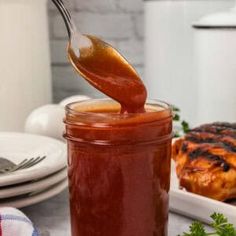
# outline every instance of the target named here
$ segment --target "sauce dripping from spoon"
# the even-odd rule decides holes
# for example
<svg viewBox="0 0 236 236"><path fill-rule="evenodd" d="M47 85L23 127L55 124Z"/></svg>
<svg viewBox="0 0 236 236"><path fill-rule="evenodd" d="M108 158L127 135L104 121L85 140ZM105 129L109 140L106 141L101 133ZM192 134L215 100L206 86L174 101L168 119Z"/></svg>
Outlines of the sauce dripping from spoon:
<svg viewBox="0 0 236 236"><path fill-rule="evenodd" d="M69 38L68 53L69 58L72 64L77 71L79 73L93 86L108 96L120 103L121 107L121 113L140 113L145 112L144 106L146 101L147 93L145 86L135 70L121 54L117 50L107 43L96 37L82 34L77 30L70 14L64 5L63 0L52 0L62 15L66 26Z"/></svg>
<svg viewBox="0 0 236 236"><path fill-rule="evenodd" d="M68 55L70 60L76 71L92 85L103 93L120 103L121 107L121 113L140 113L145 112L144 105L146 101L147 93L145 86L135 70L118 51L113 48L112 46L98 38L93 36L86 35L85 37L90 40L90 45L81 48L81 41L79 46L75 44L79 44L75 37L71 39L68 48ZM79 51L74 49L79 48Z"/></svg>

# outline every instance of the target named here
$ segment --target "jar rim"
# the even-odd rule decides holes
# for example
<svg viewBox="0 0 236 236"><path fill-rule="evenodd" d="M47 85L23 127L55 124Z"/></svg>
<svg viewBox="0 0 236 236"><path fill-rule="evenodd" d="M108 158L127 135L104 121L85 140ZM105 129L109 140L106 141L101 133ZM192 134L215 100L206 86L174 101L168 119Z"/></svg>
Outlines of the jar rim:
<svg viewBox="0 0 236 236"><path fill-rule="evenodd" d="M90 98L85 100L79 101L77 101L67 104L65 107L66 112L69 112L74 114L74 115L78 114L77 115L83 114L96 116L97 115L105 114L111 116L119 116L119 117L123 116L126 118L129 116L138 115L143 113L126 113L122 114L115 112L117 113L113 113L109 112L110 113L103 112L85 111L87 110L86 108L87 106L84 106L84 110L78 111L72 108L74 107L71 106L78 105L83 105L87 104L88 105L89 102L104 102L102 103L109 102L114 104L112 105L116 105L119 106L121 105L117 102L109 98ZM148 99L146 103L146 106L151 106L153 109L152 113L157 113L161 112L165 110L169 110L172 111L172 106L168 103L161 100L155 99ZM154 111L157 106L164 109Z"/></svg>
<svg viewBox="0 0 236 236"><path fill-rule="evenodd" d="M64 121L66 124L87 127L105 128L112 127L121 127L133 125L142 124L159 121L165 120L173 117L172 107L168 104L164 102L157 100L148 100L145 107L150 112L142 113L128 113L120 114L120 104L113 100L105 98L106 99L90 99L82 101L76 102L71 103L66 106L66 117ZM107 110L107 112L100 108L103 104L103 108ZM77 110L79 106L80 110ZM140 123L140 117L142 118ZM115 112L110 112L115 110ZM116 109L114 109L115 105ZM96 111L95 109L99 109ZM102 110L102 112L98 111Z"/></svg>
<svg viewBox="0 0 236 236"><path fill-rule="evenodd" d="M69 140L81 143L86 143L100 145L110 145L137 144L157 142L164 142L172 137L172 119L173 115L172 108L169 104L156 100L148 100L146 106L157 107L153 111L141 113L136 113L120 114L120 104L110 99L90 99L80 102L76 102L66 105L66 116L64 121L66 125L66 132L65 137ZM104 113L99 106L97 111L102 111L98 113L92 109L93 112L79 111L78 113L78 105L86 105L91 104L97 108L97 104L106 104L104 105L110 104L118 106L119 110L115 109L116 113L108 113L114 110L111 110L108 105L107 113Z"/></svg>

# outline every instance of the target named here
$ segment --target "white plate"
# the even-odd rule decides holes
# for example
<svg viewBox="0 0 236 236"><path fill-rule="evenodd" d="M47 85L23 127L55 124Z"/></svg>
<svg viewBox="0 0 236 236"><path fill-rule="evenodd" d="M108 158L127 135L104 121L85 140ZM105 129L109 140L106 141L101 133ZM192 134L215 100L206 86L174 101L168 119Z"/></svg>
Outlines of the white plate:
<svg viewBox="0 0 236 236"><path fill-rule="evenodd" d="M48 199L59 194L60 193L68 186L68 182L67 179L49 188L49 189L42 192L38 193L34 195L25 195L20 197L16 197L12 199L0 201L0 207L11 207L20 208L32 205Z"/></svg>
<svg viewBox="0 0 236 236"><path fill-rule="evenodd" d="M223 213L228 218L231 223L236 224L236 206L232 204L222 202L205 197L182 190L179 189L179 182L175 170L175 164L176 163L172 162L172 175L171 179L170 202L170 210L177 213L190 217L194 219L200 220L206 223L210 223L211 220L210 217L214 212Z"/></svg>
<svg viewBox="0 0 236 236"><path fill-rule="evenodd" d="M10 186L4 187L0 187L0 199L8 198L10 197L19 196L24 194L29 193L36 191L41 191L46 189L49 187L54 185L67 178L67 170L66 168L64 169L59 171L49 176L39 180L31 182L27 182L27 183Z"/></svg>
<svg viewBox="0 0 236 236"><path fill-rule="evenodd" d="M5 186L30 181L44 177L53 173L65 167L66 165L66 146L63 142L47 137L36 135L20 133L10 133L2 132L0 135L0 156L9 159L15 163L19 163L25 159L34 157L43 156L47 156L44 160L38 164L30 168L3 175L0 175L0 186Z"/></svg>

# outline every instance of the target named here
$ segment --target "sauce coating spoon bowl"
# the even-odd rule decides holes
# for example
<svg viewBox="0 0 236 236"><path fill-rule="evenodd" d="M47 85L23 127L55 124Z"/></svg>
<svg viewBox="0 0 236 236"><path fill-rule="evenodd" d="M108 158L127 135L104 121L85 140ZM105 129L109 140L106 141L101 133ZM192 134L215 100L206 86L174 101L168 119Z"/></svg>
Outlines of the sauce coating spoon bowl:
<svg viewBox="0 0 236 236"><path fill-rule="evenodd" d="M77 72L93 86L108 96L120 103L122 108L120 112L127 112L131 113L140 112L144 112L144 106L147 95L146 89L142 81L136 71L124 57L114 48L109 44L94 36L81 34L76 28L71 16L69 12L66 8L62 0L52 0L60 12L64 20L67 30L69 39L68 52L69 59Z"/></svg>

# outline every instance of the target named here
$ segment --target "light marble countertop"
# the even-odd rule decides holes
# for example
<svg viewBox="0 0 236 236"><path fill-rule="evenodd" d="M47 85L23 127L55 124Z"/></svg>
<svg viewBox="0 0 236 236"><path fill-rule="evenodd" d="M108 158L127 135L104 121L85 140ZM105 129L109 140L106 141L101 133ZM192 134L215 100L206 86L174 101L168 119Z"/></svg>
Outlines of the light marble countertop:
<svg viewBox="0 0 236 236"><path fill-rule="evenodd" d="M68 195L67 190L55 197L41 203L28 207L21 209L34 223L37 228L38 226L41 236L70 236L69 208L68 205ZM170 213L169 228L169 236L176 236L179 234L183 233L183 231L187 231L190 224L191 224L192 220L176 214Z"/></svg>

